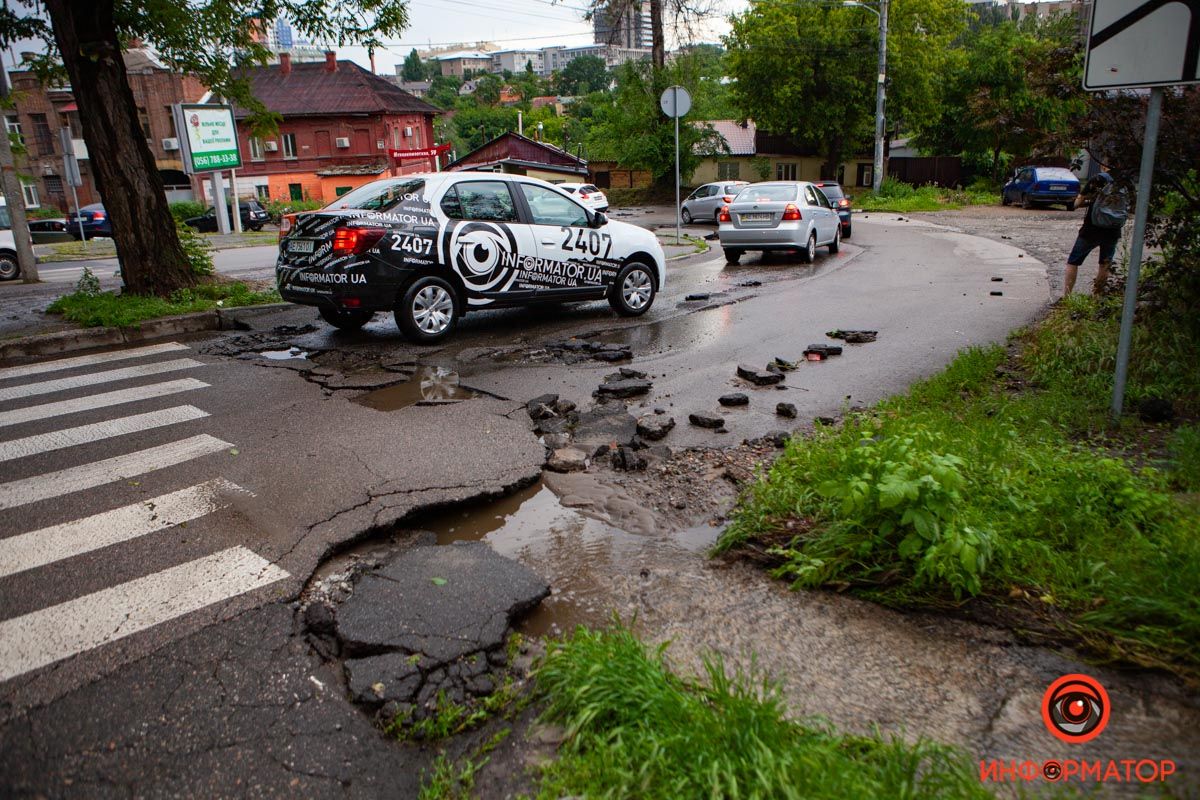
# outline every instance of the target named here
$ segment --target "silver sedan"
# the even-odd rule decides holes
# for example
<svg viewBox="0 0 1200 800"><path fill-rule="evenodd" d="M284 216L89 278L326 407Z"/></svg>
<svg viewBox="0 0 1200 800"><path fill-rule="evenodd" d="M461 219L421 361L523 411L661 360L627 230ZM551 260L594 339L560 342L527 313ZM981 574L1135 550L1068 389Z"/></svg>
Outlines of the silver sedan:
<svg viewBox="0 0 1200 800"><path fill-rule="evenodd" d="M812 262L819 246L827 246L830 253L837 253L840 245L841 228L838 216L825 195L808 182L785 181L753 184L743 189L730 204L719 209L719 238L728 262L735 265L747 250L765 251L798 251L803 261Z"/></svg>
<svg viewBox="0 0 1200 800"><path fill-rule="evenodd" d="M681 210L683 224L691 224L695 221L706 222L716 222L718 213L721 207L730 203L737 194L748 184L743 181L723 181L706 184L698 188L682 203Z"/></svg>

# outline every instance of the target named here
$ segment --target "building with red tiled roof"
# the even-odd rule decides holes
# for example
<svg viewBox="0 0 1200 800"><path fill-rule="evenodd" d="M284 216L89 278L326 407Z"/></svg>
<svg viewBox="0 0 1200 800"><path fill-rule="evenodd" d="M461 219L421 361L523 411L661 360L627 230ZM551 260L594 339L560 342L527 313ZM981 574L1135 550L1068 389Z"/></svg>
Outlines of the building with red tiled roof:
<svg viewBox="0 0 1200 800"><path fill-rule="evenodd" d="M250 69L246 73L253 94L268 110L283 117L275 134L254 137L249 125L250 110L236 109L244 168L238 171L239 194L254 194L265 199L318 200L328 202L358 186L381 177L435 170L436 164L432 156L398 160L389 157L389 150L421 150L434 146L433 120L440 110L400 88L387 78L374 74L349 60L338 60L333 52L327 52L323 63L294 63L283 53L279 64Z"/></svg>
<svg viewBox="0 0 1200 800"><path fill-rule="evenodd" d="M461 170L490 171L531 176L552 182L560 182L585 180L588 174L588 162L550 143L536 141L510 130L500 135L448 165L446 170L457 171Z"/></svg>

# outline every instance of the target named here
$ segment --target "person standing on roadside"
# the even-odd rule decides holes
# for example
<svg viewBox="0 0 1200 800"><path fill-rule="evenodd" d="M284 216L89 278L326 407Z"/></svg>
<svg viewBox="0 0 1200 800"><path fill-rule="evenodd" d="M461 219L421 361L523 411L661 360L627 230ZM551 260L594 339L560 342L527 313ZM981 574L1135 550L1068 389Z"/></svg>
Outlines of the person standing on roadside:
<svg viewBox="0 0 1200 800"><path fill-rule="evenodd" d="M1075 205L1085 207L1084 220L1068 258L1064 279L1064 298L1069 297L1073 291L1079 268L1093 249L1099 249L1099 264L1097 275L1093 283L1093 295L1099 296L1106 285L1115 253L1128 212L1128 197L1126 192L1117 186L1110 173L1102 172L1087 181Z"/></svg>

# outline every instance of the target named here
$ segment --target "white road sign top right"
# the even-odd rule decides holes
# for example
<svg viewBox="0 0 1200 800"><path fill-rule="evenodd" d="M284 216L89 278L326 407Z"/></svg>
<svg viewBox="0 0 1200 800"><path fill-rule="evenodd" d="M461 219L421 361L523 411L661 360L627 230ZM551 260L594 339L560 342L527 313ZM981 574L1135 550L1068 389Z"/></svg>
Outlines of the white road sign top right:
<svg viewBox="0 0 1200 800"><path fill-rule="evenodd" d="M1200 0L1094 0L1085 61L1083 85L1086 90L1099 90L1159 86L1200 82Z"/></svg>

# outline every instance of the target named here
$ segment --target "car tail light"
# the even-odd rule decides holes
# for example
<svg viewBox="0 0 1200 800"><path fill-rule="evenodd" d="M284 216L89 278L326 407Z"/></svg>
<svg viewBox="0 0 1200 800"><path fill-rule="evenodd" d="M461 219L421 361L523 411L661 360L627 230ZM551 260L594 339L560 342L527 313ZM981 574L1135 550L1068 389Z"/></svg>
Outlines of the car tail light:
<svg viewBox="0 0 1200 800"><path fill-rule="evenodd" d="M794 204L789 203L785 209L782 216L782 220L789 221L801 220L802 216L798 207Z"/></svg>
<svg viewBox="0 0 1200 800"><path fill-rule="evenodd" d="M102 211L97 211L92 213L92 217L93 221L102 221L106 219L106 214Z"/></svg>
<svg viewBox="0 0 1200 800"><path fill-rule="evenodd" d="M734 198L731 196L726 195L722 197L723 202L728 204L732 202Z"/></svg>
<svg viewBox="0 0 1200 800"><path fill-rule="evenodd" d="M286 214L281 216L278 236L280 240L289 233L293 225L294 218L294 214Z"/></svg>
<svg viewBox="0 0 1200 800"><path fill-rule="evenodd" d="M361 298L355 297L344 297L339 301L342 306L349 309L354 309L361 308L362 303Z"/></svg>
<svg viewBox="0 0 1200 800"><path fill-rule="evenodd" d="M728 206L722 206L719 212L719 216L718 218L719 222L731 222L731 218Z"/></svg>
<svg viewBox="0 0 1200 800"><path fill-rule="evenodd" d="M582 199L586 200L589 198L589 194L581 192L580 195Z"/></svg>
<svg viewBox="0 0 1200 800"><path fill-rule="evenodd" d="M838 206L844 208L849 207L850 203L848 199L843 198L838 201Z"/></svg>
<svg viewBox="0 0 1200 800"><path fill-rule="evenodd" d="M335 230L333 242L333 253L337 255L358 254L366 251L381 239L386 232L384 228L340 227Z"/></svg>

